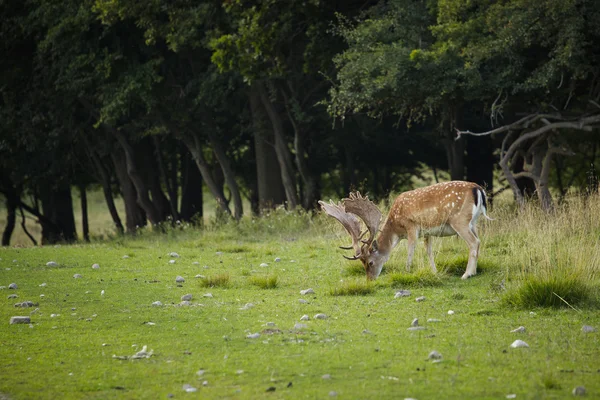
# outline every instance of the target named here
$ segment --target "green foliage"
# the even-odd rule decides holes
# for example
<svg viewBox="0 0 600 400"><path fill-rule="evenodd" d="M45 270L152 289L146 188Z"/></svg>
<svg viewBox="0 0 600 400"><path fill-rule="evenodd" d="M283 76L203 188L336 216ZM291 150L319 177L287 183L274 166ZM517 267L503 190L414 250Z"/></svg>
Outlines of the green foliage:
<svg viewBox="0 0 600 400"><path fill-rule="evenodd" d="M254 276L250 278L250 281L253 285L258 287L262 289L273 289L277 288L278 284L278 276L274 275L272 276Z"/></svg>

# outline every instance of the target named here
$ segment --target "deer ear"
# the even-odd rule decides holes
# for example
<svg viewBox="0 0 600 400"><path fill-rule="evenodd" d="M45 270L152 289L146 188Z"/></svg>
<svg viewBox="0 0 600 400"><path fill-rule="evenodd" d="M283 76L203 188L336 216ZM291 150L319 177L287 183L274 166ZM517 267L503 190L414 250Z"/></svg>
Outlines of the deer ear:
<svg viewBox="0 0 600 400"><path fill-rule="evenodd" d="M372 243L371 247L373 251L378 251L378 245L377 240L374 240Z"/></svg>

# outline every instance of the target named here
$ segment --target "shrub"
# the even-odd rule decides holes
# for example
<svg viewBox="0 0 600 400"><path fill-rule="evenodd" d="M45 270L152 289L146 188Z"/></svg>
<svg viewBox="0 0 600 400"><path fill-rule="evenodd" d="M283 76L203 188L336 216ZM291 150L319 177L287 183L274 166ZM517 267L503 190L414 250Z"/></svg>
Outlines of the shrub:
<svg viewBox="0 0 600 400"><path fill-rule="evenodd" d="M252 284L259 287L263 289L273 289L277 287L278 285L278 277L276 276L255 276L250 279L251 284Z"/></svg>

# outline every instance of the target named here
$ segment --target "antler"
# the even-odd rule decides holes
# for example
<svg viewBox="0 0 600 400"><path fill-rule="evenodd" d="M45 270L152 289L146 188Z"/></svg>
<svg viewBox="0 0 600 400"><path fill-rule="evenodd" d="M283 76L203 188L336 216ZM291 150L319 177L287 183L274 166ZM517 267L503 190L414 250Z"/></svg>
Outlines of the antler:
<svg viewBox="0 0 600 400"><path fill-rule="evenodd" d="M356 216L346 212L343 205L341 203L335 204L331 199L329 204L323 201L318 202L321 206L323 211L330 216L338 220L344 227L350 235L352 239L352 247L340 247L343 249L349 249L354 248L355 252L355 257L350 257L344 256L345 258L353 260L358 259L361 253L361 247L359 242L363 235L360 231L360 223Z"/></svg>
<svg viewBox="0 0 600 400"><path fill-rule="evenodd" d="M367 227L370 234L368 240L362 242L370 246L377 234L382 217L382 213L373 202L368 199L368 196L363 197L359 192L354 192L350 194L349 198L343 199L343 203L345 211L356 215L362 219Z"/></svg>

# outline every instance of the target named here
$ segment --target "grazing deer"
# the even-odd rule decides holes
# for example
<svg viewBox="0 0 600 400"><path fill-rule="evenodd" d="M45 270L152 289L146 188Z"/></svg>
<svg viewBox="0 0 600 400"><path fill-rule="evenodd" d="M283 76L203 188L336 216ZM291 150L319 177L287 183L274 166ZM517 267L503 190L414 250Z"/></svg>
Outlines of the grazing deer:
<svg viewBox="0 0 600 400"><path fill-rule="evenodd" d="M385 262L389 259L391 252L401 239L407 238L408 244L407 270L410 270L416 244L418 237L423 237L432 271L437 272L432 251L431 236L450 236L458 234L469 246L469 257L467 267L462 279L475 275L480 243L476 228L477 219L481 213L490 220L486 212L486 196L484 190L475 183L460 181L450 181L406 192L399 195L394 202L379 236L377 237L382 214L375 204L358 192L351 193L349 198L344 199L338 204L319 201L323 211L340 222L352 237L352 246L340 248L348 250L354 249L355 253L353 257L344 257L351 260L359 259L363 263L368 279L377 279ZM360 223L357 216L365 223L367 230L361 233ZM366 240L361 240L368 230L370 237Z"/></svg>

